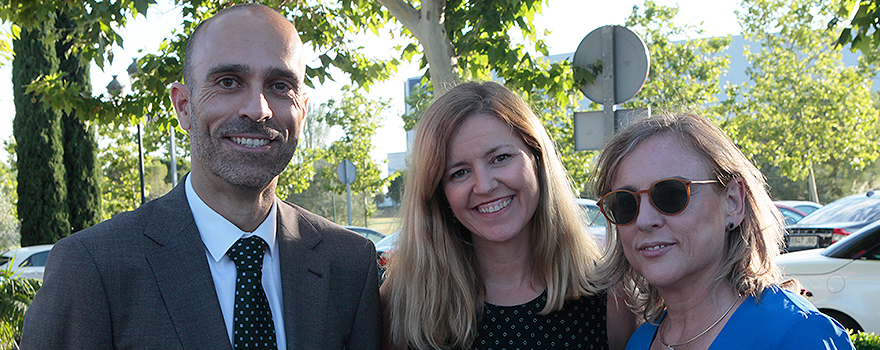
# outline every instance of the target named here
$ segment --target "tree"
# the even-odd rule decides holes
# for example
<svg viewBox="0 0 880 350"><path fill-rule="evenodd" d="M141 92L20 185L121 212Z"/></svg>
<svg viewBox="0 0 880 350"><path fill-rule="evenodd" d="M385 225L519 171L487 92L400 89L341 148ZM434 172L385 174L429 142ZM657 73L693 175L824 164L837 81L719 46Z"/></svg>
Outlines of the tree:
<svg viewBox="0 0 880 350"><path fill-rule="evenodd" d="M827 26L829 30L837 30L838 24L849 17L849 26L842 29L836 41L836 45L844 46L850 43L852 51L859 50L863 54L877 56L878 49L880 49L880 0L837 0L838 8L835 16L829 21ZM858 5L857 10L854 6Z"/></svg>
<svg viewBox="0 0 880 350"><path fill-rule="evenodd" d="M95 139L95 129L79 117L84 113L73 109L62 113L61 120L63 139L63 154L67 191L67 203L71 233L90 227L101 221L101 201L99 181L99 170L97 164L97 145ZM57 10L55 26L59 39L55 43L56 53L59 58L59 70L64 80L85 86L85 92L90 94L89 62L83 60L78 51L74 49L73 30L76 26L65 7Z"/></svg>
<svg viewBox="0 0 880 350"><path fill-rule="evenodd" d="M390 182L388 186L388 197L392 199L396 205L400 204L404 188L405 170L399 171L394 178Z"/></svg>
<svg viewBox="0 0 880 350"><path fill-rule="evenodd" d="M389 106L389 100L371 100L362 95L358 90L344 86L342 99L336 100L330 100L327 107L329 112L323 115L323 122L330 126L341 126L345 134L338 140L332 143L323 158L335 166L326 167L322 170L327 178L335 177L336 164L346 159L351 161L357 169L357 176L354 182L350 185L352 192L372 194L380 190L385 186L387 181L381 178L381 171L378 165L371 159L372 139L379 124L379 118ZM336 182L331 184L331 189L338 193L346 193L345 185L340 182Z"/></svg>
<svg viewBox="0 0 880 350"><path fill-rule="evenodd" d="M400 58L408 60L423 52L423 65L430 64L429 74L433 77L462 75L469 79L489 79L493 73L510 82L512 88L530 92L534 90L554 100L568 101L572 85L567 62L550 64L532 57L522 45L514 44L508 33L519 27L521 34L540 53L547 55L546 46L537 37L531 20L543 4L544 0L527 0L448 2L432 1L421 3L420 10L432 20L444 35L412 28L386 29L391 35L409 36L418 31L423 49L414 43L400 49ZM155 123L176 125L167 96L167 82L179 79L186 40L197 24L220 9L236 2L213 0L178 0L185 18L182 31L164 42L158 55L147 55L137 62L142 73L133 84L135 94L114 102L104 96L93 97L85 93L81 85L61 79L58 75L49 75L29 86L45 101L60 110L87 110L95 112L91 119L104 124L114 123L120 117L133 123L147 115L158 118ZM380 3L345 0L339 3L324 3L316 0L304 1L264 0L263 3L294 19L304 42L317 52L321 66L307 66L306 84L313 86L313 80L333 79L327 71L332 67L338 68L359 86L368 89L373 81L385 79L394 71L399 63L398 59L381 60L369 59L358 52L358 45L347 35L352 34L379 33L393 17ZM94 5L71 14L77 21L78 42L84 48L83 57L102 66L104 61L113 59L109 44L123 44L112 28L125 25L125 15L145 14L153 0L121 0L113 2L96 1ZM53 9L67 3L59 0L46 0L27 2L0 0L6 9L0 11L0 18L15 19L25 27L37 23ZM289 179L306 179L311 168L294 163L285 173L303 176L284 176ZM454 51L434 51L434 41L446 45L454 44ZM449 84L435 83L444 90ZM439 61L435 60L435 52L441 52ZM439 67L445 59L445 68Z"/></svg>
<svg viewBox="0 0 880 350"><path fill-rule="evenodd" d="M746 58L752 65L745 70L751 82L729 88L733 117L724 125L746 155L757 163L773 166L778 174L796 181L807 177L812 201L819 201L816 185L819 167L828 177L836 177L851 169L858 171L878 157L878 111L872 104L869 87L871 72L865 71L865 67L844 67L840 53L830 48L833 33L820 29L823 16L830 15L820 0L748 0L743 2L743 10L739 15L745 37L762 45L759 52L746 52Z"/></svg>
<svg viewBox="0 0 880 350"><path fill-rule="evenodd" d="M648 79L640 92L630 101L623 105L628 108L642 108L650 106L655 109L688 110L696 110L710 118L720 116L717 96L721 90L719 79L729 66L729 57L721 53L731 44L730 36L699 39L694 39L690 36L703 34L701 29L692 25L683 26L674 24L674 20L678 13L678 7L657 6L653 1L646 1L643 9L635 5L624 26L637 33L643 38L650 53L650 66ZM672 38L685 38L673 41Z"/></svg>
<svg viewBox="0 0 880 350"><path fill-rule="evenodd" d="M66 185L63 158L61 115L33 94L25 91L26 86L41 76L56 73L58 62L53 42L42 33L53 31L54 23L50 18L40 27L21 30L19 38L13 41L13 50L17 53L13 62L13 87L16 115L13 121L13 133L16 139L18 179L18 212L21 223L21 242L23 246L39 244L52 243L69 234L70 228L66 199Z"/></svg>

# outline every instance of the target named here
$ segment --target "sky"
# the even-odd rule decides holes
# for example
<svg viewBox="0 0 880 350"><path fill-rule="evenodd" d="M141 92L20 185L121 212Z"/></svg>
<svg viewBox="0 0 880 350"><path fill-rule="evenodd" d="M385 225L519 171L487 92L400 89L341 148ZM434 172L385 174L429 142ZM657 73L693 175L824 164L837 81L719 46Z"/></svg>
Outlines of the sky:
<svg viewBox="0 0 880 350"><path fill-rule="evenodd" d="M549 0L541 15L536 17L534 24L539 33L546 29L551 33L544 37L551 55L573 52L581 41L590 31L605 25L621 25L632 11L634 5L643 6L644 1ZM106 91L106 87L115 73L124 86L129 84L126 70L133 58L157 51L162 40L170 35L181 24L180 10L174 7L169 0L158 0L158 4L150 8L146 18L140 16L128 23L126 27L119 31L123 38L125 48L114 48L115 58L111 65L107 65L103 71L93 64L92 69L93 92L98 93ZM421 76L417 64L409 64L399 68L397 73L388 80L371 87L368 97L391 99L392 104L374 138L373 160L383 161L388 153L406 151L405 133L400 115L404 110L404 82L408 77ZM712 1L710 11L705 0L654 0L658 5L679 7L680 11L674 22L679 25L694 25L704 30L703 36L715 36L739 33L739 28L734 11L738 8L738 1L728 0ZM12 133L12 122L15 113L11 82L11 62L3 62L0 72L0 140L8 140ZM364 37L363 42L365 54L379 58L391 58L392 46L400 42ZM339 74L336 78L339 83L328 83L309 92L311 96L310 103L319 103L338 95L339 89L348 79ZM2 24L2 31L8 32L9 24ZM312 66L320 65L317 60L306 63Z"/></svg>

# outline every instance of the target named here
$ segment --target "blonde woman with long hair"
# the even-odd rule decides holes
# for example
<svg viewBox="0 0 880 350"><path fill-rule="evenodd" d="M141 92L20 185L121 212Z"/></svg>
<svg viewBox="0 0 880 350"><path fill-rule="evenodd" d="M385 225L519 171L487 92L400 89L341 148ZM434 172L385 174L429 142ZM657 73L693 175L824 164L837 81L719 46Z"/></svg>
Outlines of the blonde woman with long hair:
<svg viewBox="0 0 880 350"><path fill-rule="evenodd" d="M593 283L594 270L600 255L597 245L585 228L574 200L574 191L554 147L541 122L523 100L499 83L463 83L437 99L426 111L419 123L407 174L401 208L402 223L398 248L391 260L381 292L385 309L387 345L399 349L506 349L621 348L635 327L634 315L610 293L596 288Z"/></svg>

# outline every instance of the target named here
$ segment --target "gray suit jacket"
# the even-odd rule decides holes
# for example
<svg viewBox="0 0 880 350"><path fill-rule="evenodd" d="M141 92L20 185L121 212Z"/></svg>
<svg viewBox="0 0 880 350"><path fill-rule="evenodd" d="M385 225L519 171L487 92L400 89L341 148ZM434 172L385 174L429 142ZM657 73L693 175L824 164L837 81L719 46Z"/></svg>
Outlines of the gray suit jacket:
<svg viewBox="0 0 880 350"><path fill-rule="evenodd" d="M187 201L182 182L168 194L143 206L60 240L50 253L45 272L44 283L26 314L20 349L232 349L229 340L207 261L206 253ZM374 247L371 242L327 220L289 203L281 202L278 209L277 236L280 254L285 328L288 349L379 349L381 320L378 296L378 276Z"/></svg>

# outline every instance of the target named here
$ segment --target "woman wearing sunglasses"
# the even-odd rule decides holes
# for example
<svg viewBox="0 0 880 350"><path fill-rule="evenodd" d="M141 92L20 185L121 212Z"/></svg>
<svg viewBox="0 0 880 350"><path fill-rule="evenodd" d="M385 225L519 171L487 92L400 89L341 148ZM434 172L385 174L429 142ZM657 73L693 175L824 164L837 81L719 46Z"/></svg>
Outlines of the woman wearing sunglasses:
<svg viewBox="0 0 880 350"><path fill-rule="evenodd" d="M613 242L600 269L612 284L622 283L627 287L631 306L646 321L629 340L628 349L853 349L847 334L837 322L821 313L801 296L785 289L783 285L796 285L795 281L781 284L780 271L773 261L779 253L783 230L780 217L767 192L764 177L719 128L705 118L691 114L657 116L638 120L611 139L598 159L595 192L601 196L600 209L608 220Z"/></svg>
<svg viewBox="0 0 880 350"><path fill-rule="evenodd" d="M463 83L440 97L428 108L418 124L407 175L401 209L401 228L398 248L391 259L381 291L385 313L388 337L393 348L434 349L621 349L636 327L635 318L625 305L594 286L591 279L600 254L598 248L587 231L574 201L574 193L553 144L540 121L522 99L497 83Z"/></svg>

